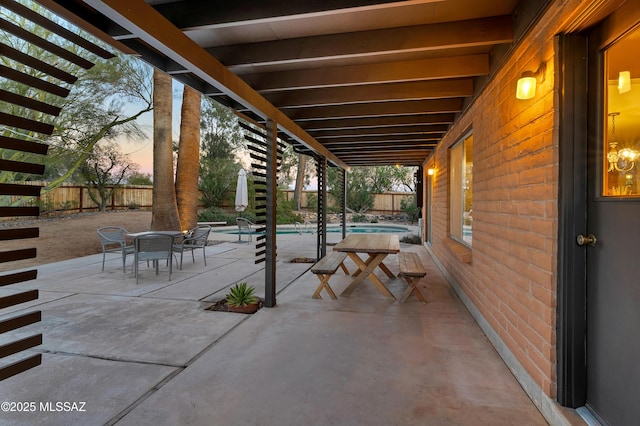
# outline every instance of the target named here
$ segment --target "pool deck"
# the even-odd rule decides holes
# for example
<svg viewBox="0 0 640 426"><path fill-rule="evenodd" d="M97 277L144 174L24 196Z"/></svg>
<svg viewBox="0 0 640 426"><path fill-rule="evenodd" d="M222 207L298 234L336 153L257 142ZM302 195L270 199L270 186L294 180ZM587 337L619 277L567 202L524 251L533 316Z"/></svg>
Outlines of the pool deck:
<svg viewBox="0 0 640 426"><path fill-rule="evenodd" d="M123 274L118 255L109 256L105 271L100 273L101 254L40 266L38 281L0 288L1 295L35 287L40 288L40 299L29 304L0 311L0 320L19 313L42 310L42 322L8 334L14 339L41 332L45 342L28 353L43 353L43 365L4 381L0 387L0 401L33 402L36 410L25 412L0 412L1 425L45 424L50 425L401 425L543 425L547 423L510 372L422 246L402 244L400 249L418 253L428 273L420 287L430 303L399 303L382 296L372 285L362 285L349 297L311 299L319 280L307 270L312 265L287 262L294 257L315 257L315 235L286 235L278 238L277 285L277 306L247 315L204 310L238 281L246 281L264 295L264 264L254 264L255 245L237 242L235 235L214 234L212 239L225 240L207 248L207 267L198 255L194 264L186 257L183 271L175 271L170 282L165 268L156 277L152 268L142 268L139 285L129 270ZM350 277L340 272L331 278L331 285L338 294L350 283ZM56 411L55 402L82 403L82 411ZM398 278L385 282L397 297L406 285ZM397 273L397 260L391 255L387 266ZM340 234L328 236L328 242L338 242Z"/></svg>

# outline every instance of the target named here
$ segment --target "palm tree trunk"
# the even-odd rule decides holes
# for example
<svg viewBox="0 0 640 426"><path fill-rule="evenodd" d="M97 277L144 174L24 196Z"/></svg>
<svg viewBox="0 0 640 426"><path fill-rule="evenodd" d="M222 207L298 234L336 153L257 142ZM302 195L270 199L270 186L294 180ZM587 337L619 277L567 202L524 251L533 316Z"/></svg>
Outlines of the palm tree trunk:
<svg viewBox="0 0 640 426"><path fill-rule="evenodd" d="M153 200L151 230L180 230L174 182L172 141L172 79L169 75L154 69L153 108L154 127L153 176Z"/></svg>
<svg viewBox="0 0 640 426"><path fill-rule="evenodd" d="M187 86L184 86L181 114L180 135L176 173L176 182L175 186L180 223L183 230L189 230L197 225L197 210L199 199L198 183L199 175L201 97L200 93Z"/></svg>

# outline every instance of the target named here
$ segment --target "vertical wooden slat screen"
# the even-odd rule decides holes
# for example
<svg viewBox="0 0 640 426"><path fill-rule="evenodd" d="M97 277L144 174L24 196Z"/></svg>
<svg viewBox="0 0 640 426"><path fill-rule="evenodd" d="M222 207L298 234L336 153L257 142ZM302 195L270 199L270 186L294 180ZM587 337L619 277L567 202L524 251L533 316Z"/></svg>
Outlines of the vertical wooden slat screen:
<svg viewBox="0 0 640 426"><path fill-rule="evenodd" d="M71 52L49 40L44 39L9 21L7 17L12 16L21 17L52 32L57 36L85 49L89 56L96 55L107 60L114 55L46 17L13 0L0 0L0 8L4 8L0 18L0 28L7 36L16 38L26 45L32 44L55 54L48 63L0 42L0 54L14 61L40 72L39 76L35 77L5 66L0 66L0 77L65 98L70 92L68 85L76 81L77 77L59 69L57 65L61 58L86 70L95 64L91 60ZM0 148L38 155L47 155L48 145L15 137L25 131L43 135L51 135L54 129L50 119L59 115L61 111L60 107L42 102L5 90L0 90L0 100L19 107L23 114L17 115L0 112L0 124L6 129L0 137ZM8 364L0 363L0 381L16 375L41 364L41 354L30 353ZM0 345L0 359L10 356L20 356L23 352L42 344L42 334L36 334ZM0 321L0 334L13 331L41 321L41 311L16 314ZM40 187L15 183L2 183L0 187L0 196L40 197ZM5 160L0 160L0 171L6 171L39 175L44 173L44 165L35 163ZM0 298L0 316L3 309L38 300L38 289L23 291ZM0 242L19 239L38 239L39 228L12 228L0 231ZM0 287L35 280L37 276L37 269L13 272L0 275ZM16 250L0 250L0 264L37 257L36 247ZM40 210L36 207L0 206L0 217L38 216Z"/></svg>
<svg viewBox="0 0 640 426"><path fill-rule="evenodd" d="M266 134L261 131L241 122L241 127L247 132L244 137L248 144L247 146L250 152L252 171L255 193L255 204L256 222L258 235L256 238L256 264L266 261L265 255L266 239L265 233L267 200L266 193L266 141L265 143Z"/></svg>
<svg viewBox="0 0 640 426"><path fill-rule="evenodd" d="M256 239L256 264L265 262L266 246L267 246L266 235L267 186L267 144L266 140L267 136L266 132L251 126L241 121L240 125L246 132L244 137L248 144L249 154L252 161L251 165L255 191L255 200L256 222L258 235ZM279 142L277 156L277 170L280 170L283 150L285 146Z"/></svg>

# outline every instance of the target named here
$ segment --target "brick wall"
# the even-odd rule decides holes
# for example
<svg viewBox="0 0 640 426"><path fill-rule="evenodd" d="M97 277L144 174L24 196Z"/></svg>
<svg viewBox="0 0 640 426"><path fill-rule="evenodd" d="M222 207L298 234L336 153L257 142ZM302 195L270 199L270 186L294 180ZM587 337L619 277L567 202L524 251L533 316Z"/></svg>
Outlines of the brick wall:
<svg viewBox="0 0 640 426"><path fill-rule="evenodd" d="M531 377L550 398L556 397L556 340L555 331L558 213L558 152L557 133L554 125L557 118L556 91L554 87L555 66L554 37L572 10L583 1L556 1L547 11L540 22L510 56L507 63L490 82L482 94L455 125L423 167L434 168L432 200L432 252L456 281ZM448 148L459 140L471 128L474 136L473 157L473 245L470 263L465 262L454 242L448 237L449 213ZM538 86L535 98L523 101L515 98L516 81L523 71L535 71L543 60L547 66L545 82Z"/></svg>

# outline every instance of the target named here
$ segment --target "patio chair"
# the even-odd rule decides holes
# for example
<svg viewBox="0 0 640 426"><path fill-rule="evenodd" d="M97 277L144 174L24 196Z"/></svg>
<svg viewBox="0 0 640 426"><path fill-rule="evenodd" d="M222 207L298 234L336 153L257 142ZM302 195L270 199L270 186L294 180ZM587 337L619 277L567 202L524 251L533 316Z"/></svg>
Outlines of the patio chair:
<svg viewBox="0 0 640 426"><path fill-rule="evenodd" d="M172 235L152 233L134 238L134 268L137 285L139 276L138 267L139 262L144 261L152 261L157 276L159 272L159 260L166 260L169 266L169 281L171 280L172 268L172 249L174 238Z"/></svg>
<svg viewBox="0 0 640 426"><path fill-rule="evenodd" d="M243 232L243 230L246 230L249 237L248 241L252 241L252 227L256 225L255 224L248 220L244 218L238 217L236 221L238 228L239 241L242 241L241 236Z"/></svg>
<svg viewBox="0 0 640 426"><path fill-rule="evenodd" d="M103 254L102 265L102 271L104 271L106 253L121 253L122 259L123 272L126 272L125 264L126 262L126 256L129 254L133 254L134 250L133 245L127 245L125 236L128 232L125 228L114 226L107 226L96 229L101 242Z"/></svg>
<svg viewBox="0 0 640 426"><path fill-rule="evenodd" d="M202 249L205 267L206 265L206 253L205 251L209 235L211 231L211 226L207 225L201 225L190 230L181 243L173 244L173 253L180 253L180 257L179 270L182 270L183 255L185 251L191 251L193 263L195 263L195 258L194 251L198 249Z"/></svg>

